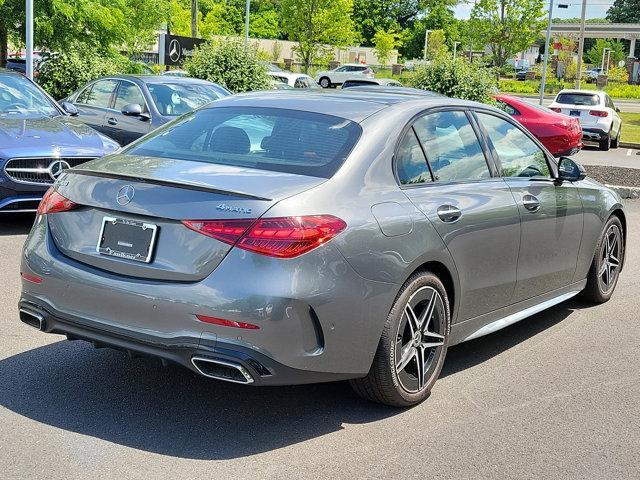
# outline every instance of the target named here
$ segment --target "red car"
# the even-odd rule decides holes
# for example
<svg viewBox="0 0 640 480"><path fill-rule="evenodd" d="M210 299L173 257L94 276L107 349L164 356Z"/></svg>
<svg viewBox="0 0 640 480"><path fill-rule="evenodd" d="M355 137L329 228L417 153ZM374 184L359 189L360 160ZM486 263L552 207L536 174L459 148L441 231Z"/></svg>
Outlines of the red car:
<svg viewBox="0 0 640 480"><path fill-rule="evenodd" d="M582 148L582 129L577 118L558 113L537 104L531 103L523 99L507 95L496 95L495 99L499 107L516 119L541 141L546 148L556 157L573 155Z"/></svg>

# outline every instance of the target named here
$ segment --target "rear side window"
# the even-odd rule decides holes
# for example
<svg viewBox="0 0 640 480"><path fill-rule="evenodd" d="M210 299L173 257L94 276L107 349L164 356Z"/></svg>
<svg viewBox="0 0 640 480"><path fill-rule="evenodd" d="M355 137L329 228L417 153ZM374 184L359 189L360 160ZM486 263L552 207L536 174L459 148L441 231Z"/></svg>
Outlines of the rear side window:
<svg viewBox="0 0 640 480"><path fill-rule="evenodd" d="M410 129L405 136L399 147L396 157L396 169L399 180L402 185L414 185L432 181L432 177L428 168L426 160L421 147L413 129Z"/></svg>
<svg viewBox="0 0 640 480"><path fill-rule="evenodd" d="M489 139L497 154L505 177L551 177L545 154L534 142L517 127L503 119L489 114L477 113L479 122L485 129Z"/></svg>
<svg viewBox="0 0 640 480"><path fill-rule="evenodd" d="M512 106L502 101L498 100L496 102L496 106L507 113L508 114L512 116L520 115L520 112Z"/></svg>
<svg viewBox="0 0 640 480"><path fill-rule="evenodd" d="M560 93L556 99L556 102L562 104L576 105L595 106L600 104L600 99L599 95L595 94L581 93Z"/></svg>
<svg viewBox="0 0 640 480"><path fill-rule="evenodd" d="M419 139L423 146L430 166L436 181L457 181L486 179L491 176L483 151L473 128L464 112L454 111L446 111L426 115L415 122L414 127Z"/></svg>
<svg viewBox="0 0 640 480"><path fill-rule="evenodd" d="M236 166L319 177L330 178L342 164L360 137L361 128L357 123L338 117L308 112L274 108L250 107L219 107L199 110L185 116L179 120L159 129L124 152L130 154Z"/></svg>

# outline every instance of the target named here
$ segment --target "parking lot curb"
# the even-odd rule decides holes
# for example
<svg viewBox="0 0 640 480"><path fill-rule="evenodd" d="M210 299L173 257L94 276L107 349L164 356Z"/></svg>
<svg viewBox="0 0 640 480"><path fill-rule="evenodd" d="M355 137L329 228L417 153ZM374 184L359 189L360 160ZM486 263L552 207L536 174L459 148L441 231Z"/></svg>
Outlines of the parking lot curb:
<svg viewBox="0 0 640 480"><path fill-rule="evenodd" d="M623 142L621 141L619 145L623 148L640 149L640 143L627 142Z"/></svg>
<svg viewBox="0 0 640 480"><path fill-rule="evenodd" d="M640 198L640 187L614 186L616 185L605 185L618 193L623 199L635 199Z"/></svg>

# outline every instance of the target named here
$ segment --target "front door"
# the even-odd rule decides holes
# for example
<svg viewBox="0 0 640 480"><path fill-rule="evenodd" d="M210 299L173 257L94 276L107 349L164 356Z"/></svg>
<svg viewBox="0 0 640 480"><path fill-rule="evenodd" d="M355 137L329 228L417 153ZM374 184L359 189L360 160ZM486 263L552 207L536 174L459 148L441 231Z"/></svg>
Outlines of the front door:
<svg viewBox="0 0 640 480"><path fill-rule="evenodd" d="M405 194L427 217L447 246L455 263L460 281L459 311L456 321L463 321L508 305L512 297L516 281L516 269L520 237L520 223L517 207L509 188L501 178L494 177L494 168L488 162L467 113L449 110L426 114L416 120L404 139L396 159L396 172Z"/></svg>
<svg viewBox="0 0 640 480"><path fill-rule="evenodd" d="M557 183L553 178L551 160L541 147L526 133L511 120L488 113L476 112L478 122L485 131L501 172L517 203L522 225L516 289L513 302L525 300L554 290L569 285L574 277L583 229L583 209L578 189L570 182Z"/></svg>
<svg viewBox="0 0 640 480"><path fill-rule="evenodd" d="M151 123L148 117L148 109L143 95L139 87L132 82L122 80L117 89L113 112L107 115L107 121L111 131L110 135L114 138L122 145L126 145L137 139L150 131ZM130 104L135 104L140 105L145 116L126 116L121 112L124 107Z"/></svg>

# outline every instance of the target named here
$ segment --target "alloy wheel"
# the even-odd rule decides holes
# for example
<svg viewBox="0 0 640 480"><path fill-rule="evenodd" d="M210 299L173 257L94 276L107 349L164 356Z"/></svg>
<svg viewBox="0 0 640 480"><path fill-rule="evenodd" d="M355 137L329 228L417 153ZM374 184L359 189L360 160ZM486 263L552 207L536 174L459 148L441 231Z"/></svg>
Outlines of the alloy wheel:
<svg viewBox="0 0 640 480"><path fill-rule="evenodd" d="M622 233L618 225L613 224L609 227L605 234L604 240L602 243L600 254L600 267L598 273L598 280L600 288L603 293L608 293L616 284L620 269L622 253Z"/></svg>
<svg viewBox="0 0 640 480"><path fill-rule="evenodd" d="M427 286L419 289L411 296L404 309L397 331L394 364L398 380L403 389L410 393L417 393L424 389L436 367L439 353L444 345L445 337L446 320L443 299L436 289Z"/></svg>

